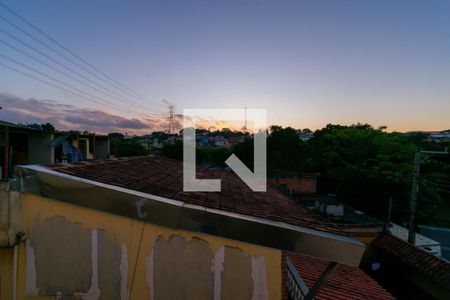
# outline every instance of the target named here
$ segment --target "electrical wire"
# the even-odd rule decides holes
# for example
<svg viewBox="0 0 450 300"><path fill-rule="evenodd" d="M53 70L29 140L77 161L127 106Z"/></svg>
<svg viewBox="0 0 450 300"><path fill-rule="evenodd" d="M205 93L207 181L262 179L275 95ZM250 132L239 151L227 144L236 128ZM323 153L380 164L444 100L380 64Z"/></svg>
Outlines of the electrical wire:
<svg viewBox="0 0 450 300"><path fill-rule="evenodd" d="M3 44L33 60L38 62L43 65L67 77L92 89L98 92L101 92L111 97L116 99L121 100L121 99L107 93L101 91L97 88L65 72L56 68L53 66L39 59L34 56L29 54L22 50L8 43L1 39L0 38L0 43Z"/></svg>
<svg viewBox="0 0 450 300"><path fill-rule="evenodd" d="M34 51L47 59L69 71L75 74L79 77L95 85L99 86L107 91L111 92L110 90L99 84L70 67L53 58L31 45L18 38L9 32L1 28L0 27L0 32L1 32L17 42ZM49 67L49 65L43 62L35 57L16 47L2 40L2 43L26 56L27 56ZM123 101L123 99L113 96L109 95L109 96ZM74 77L71 77L73 80L80 81L79 79L74 79ZM89 86L92 88L98 90L97 88L93 88L90 84ZM129 102L127 103L133 105L133 103ZM82 84L87 85L86 82ZM161 111L156 111L159 112Z"/></svg>
<svg viewBox="0 0 450 300"><path fill-rule="evenodd" d="M53 38L35 25L4 4L0 2L0 6L18 18L23 22L46 37L49 40L74 57L95 71L101 74L106 78L115 83L114 85L107 81L88 69L75 62L71 59L65 55L51 47L25 30L8 19L2 16L0 18L11 26L18 30L35 41L66 60L87 72L98 79L108 84L125 93L127 90L129 95L138 98L147 102L148 100L138 94L120 83L107 74L103 72L96 67L86 61ZM157 105L164 107L162 104L154 103Z"/></svg>
<svg viewBox="0 0 450 300"><path fill-rule="evenodd" d="M97 100L96 103L108 106L109 105L123 112L128 113L135 113L133 114L148 116L148 115L138 112L125 108L123 108L107 100L98 97L82 90L69 84L62 81L37 70L20 62L1 53L0 52L0 57L1 57L28 70L33 72L39 74L39 75L66 87L67 88L75 90L80 95L84 94L83 99L87 94L87 98L92 100L95 99Z"/></svg>

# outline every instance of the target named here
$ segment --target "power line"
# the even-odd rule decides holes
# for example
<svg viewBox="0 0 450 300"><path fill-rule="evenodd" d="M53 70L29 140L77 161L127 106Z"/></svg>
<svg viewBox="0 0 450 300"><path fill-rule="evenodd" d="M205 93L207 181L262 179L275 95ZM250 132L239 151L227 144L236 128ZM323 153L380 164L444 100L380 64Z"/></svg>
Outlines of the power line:
<svg viewBox="0 0 450 300"><path fill-rule="evenodd" d="M108 104L123 112L130 113L139 114L143 114L126 108L125 109L107 100L97 97L96 96L75 87L58 79L52 77L22 63L5 55L0 53L0 57L1 57L22 67L38 74L50 80L58 83L66 87L77 91L77 93L83 95L84 93L83 99L87 95L89 100L89 98L99 100L97 101L93 101L97 103L108 106L107 104Z"/></svg>
<svg viewBox="0 0 450 300"><path fill-rule="evenodd" d="M30 54L29 54L22 50L0 39L0 43L1 43L28 57L53 70L63 75L96 91L104 94L110 97L114 98L118 100L122 100L121 99L113 95L111 95L105 92L103 92L94 86L91 85L63 71L58 69L53 66Z"/></svg>
<svg viewBox="0 0 450 300"><path fill-rule="evenodd" d="M127 87L121 84L111 77L94 66L69 49L53 38L45 32L29 21L20 15L12 9L1 2L0 5L1 6L15 16L25 23L29 26L33 28L37 31L43 35L48 39L73 56L91 68L117 84L123 88L134 94L135 96L142 97L137 93L133 91Z"/></svg>
<svg viewBox="0 0 450 300"><path fill-rule="evenodd" d="M85 96L82 95L76 92L70 90L63 87L61 87L52 83L20 70L0 62L0 66L15 72L24 76L32 79L52 87L60 90L64 92L72 94L78 97L84 98ZM104 104L93 99L89 100L91 101L102 105L104 105Z"/></svg>
<svg viewBox="0 0 450 300"><path fill-rule="evenodd" d="M423 181L428 184L430 184L435 188L445 192L449 192L450 194L450 186L441 184L439 183L434 182L427 180Z"/></svg>
<svg viewBox="0 0 450 300"><path fill-rule="evenodd" d="M18 38L1 28L0 27L0 32L2 32L11 38L23 45L29 48L43 56L49 60L57 64L67 70L75 74L89 82L90 82L95 85L99 85L98 84L85 76L77 71L66 65L61 63L57 60L49 56L38 49ZM30 55L28 54L24 54L28 56Z"/></svg>
<svg viewBox="0 0 450 300"><path fill-rule="evenodd" d="M43 80L35 76L5 64L0 62L0 65L10 70L40 82L50 86L68 93L70 93L79 97L85 98L84 97L83 95L82 95L62 87L56 85L52 83L45 80ZM104 104L99 102L98 102L95 100L91 100L94 102L100 104Z"/></svg>
<svg viewBox="0 0 450 300"><path fill-rule="evenodd" d="M5 34L9 37L13 39L17 42L29 48L43 56L54 63L55 63L69 71L75 74L79 77L95 85L99 86L103 89L112 93L114 93L119 96L122 97L122 96L112 91L98 83L85 76L79 72L70 67L51 57L33 46L29 44L18 38L9 32L1 28L0 27L0 31ZM15 47L9 44L8 47L13 47L16 51L20 51ZM120 101L124 101L124 99L119 98L112 96ZM134 106L136 105L134 103L128 102L130 104ZM23 54L28 56L30 55L28 54ZM5 41L4 44L8 44ZM21 53L25 53L22 50ZM0 18L2 18L1 15Z"/></svg>
<svg viewBox="0 0 450 300"><path fill-rule="evenodd" d="M137 93L128 88L117 81L91 64L86 61L50 36L42 30L32 23L4 4L0 2L0 6L1 6L12 14L31 27L64 50L71 55L95 71L101 74L106 78L115 83L115 85L105 80L93 72L77 63L60 52L56 50L32 35L25 30L6 18L0 15L0 18L21 32L45 47L51 51L57 54L66 60L87 72L98 79L129 95L133 97L141 98L141 100L148 101ZM157 105L162 106L161 104L155 103Z"/></svg>

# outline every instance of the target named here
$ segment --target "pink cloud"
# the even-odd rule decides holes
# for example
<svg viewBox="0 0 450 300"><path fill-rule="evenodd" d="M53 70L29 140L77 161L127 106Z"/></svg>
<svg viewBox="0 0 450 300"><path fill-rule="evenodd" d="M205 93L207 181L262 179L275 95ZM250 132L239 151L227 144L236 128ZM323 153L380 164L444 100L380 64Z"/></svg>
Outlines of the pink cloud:
<svg viewBox="0 0 450 300"><path fill-rule="evenodd" d="M43 123L50 122L59 130L78 130L82 131L86 130L104 134L112 132L117 132L140 135L148 134L154 131L168 130L168 119L163 117L159 118L131 118L118 115L95 109L90 109L59 103L53 100L31 98L27 99L4 93L0 93L0 119L15 123ZM210 128L213 130L224 128L239 130L240 128L234 124L223 121L210 121L201 119L197 126L206 129ZM175 114L175 129L180 130L183 126L183 115Z"/></svg>
<svg viewBox="0 0 450 300"><path fill-rule="evenodd" d="M163 130L168 127L166 118L154 119L147 118L143 119L129 118L98 110L76 107L72 105L62 104L52 100L38 99L31 98L25 99L12 95L0 93L0 106L3 108L0 111L0 118L15 123L40 123L51 122L58 130L87 130L100 133L119 132L133 134L148 134L156 130Z"/></svg>

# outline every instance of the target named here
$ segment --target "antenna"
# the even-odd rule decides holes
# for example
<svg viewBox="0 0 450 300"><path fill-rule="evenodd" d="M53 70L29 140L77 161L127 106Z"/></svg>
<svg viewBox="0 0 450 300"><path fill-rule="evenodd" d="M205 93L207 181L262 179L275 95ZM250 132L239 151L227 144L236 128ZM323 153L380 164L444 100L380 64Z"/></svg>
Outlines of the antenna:
<svg viewBox="0 0 450 300"><path fill-rule="evenodd" d="M242 129L243 131L247 131L248 130L247 127L247 106L245 106L245 120L244 127Z"/></svg>
<svg viewBox="0 0 450 300"><path fill-rule="evenodd" d="M174 118L175 112L175 105L169 105L168 108L169 108L169 112L168 129L168 133L171 134L175 133L175 116Z"/></svg>

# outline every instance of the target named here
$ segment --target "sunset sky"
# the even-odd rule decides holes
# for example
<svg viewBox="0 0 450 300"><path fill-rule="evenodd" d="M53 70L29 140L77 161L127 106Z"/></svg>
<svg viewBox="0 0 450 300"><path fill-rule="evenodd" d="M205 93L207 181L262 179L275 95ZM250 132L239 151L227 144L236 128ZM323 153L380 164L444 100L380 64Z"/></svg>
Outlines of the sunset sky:
<svg viewBox="0 0 450 300"><path fill-rule="evenodd" d="M12 122L53 122L59 129L87 129L101 132L118 131L133 133L148 133L166 126L167 107L162 98L175 104L177 114L184 108L267 108L269 124L316 129L331 123L349 124L360 122L388 126L388 130L441 130L450 128L450 1L355 1L126 1L98 0L56 1L1 1L74 53L115 80L115 83L58 47L37 31L0 6L0 107L0 119ZM52 87L28 77L24 73L52 82L28 69L24 65L94 96L78 95ZM9 46L14 47L80 79L76 82ZM41 40L73 60L73 64L34 39ZM20 43L18 39L47 55L46 57ZM5 65L21 70L21 74L9 69ZM79 81L88 82L93 88L83 85ZM24 34L17 26L26 30L31 36Z"/></svg>

